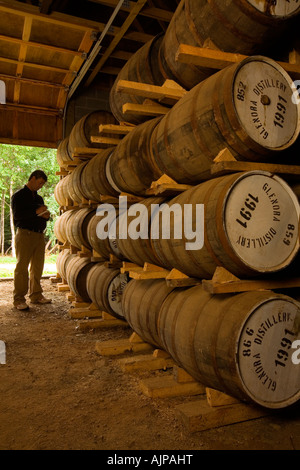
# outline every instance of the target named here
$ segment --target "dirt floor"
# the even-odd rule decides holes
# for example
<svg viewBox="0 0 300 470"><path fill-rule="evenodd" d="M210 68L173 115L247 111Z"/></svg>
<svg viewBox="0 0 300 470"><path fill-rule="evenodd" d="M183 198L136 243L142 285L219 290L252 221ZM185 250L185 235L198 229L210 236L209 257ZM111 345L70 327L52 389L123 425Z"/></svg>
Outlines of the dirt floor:
<svg viewBox="0 0 300 470"><path fill-rule="evenodd" d="M0 281L0 339L6 343L6 364L0 364L0 450L125 450L129 451L146 450L168 451L231 450L300 450L300 413L298 407L263 417L199 432L192 432L176 411L176 406L200 397L149 398L140 389L140 380L157 375L170 374L170 371L143 372L127 373L121 369L117 357L102 357L95 349L96 342L130 337L132 329L119 327L81 330L78 326L78 321L69 316L70 303L66 298L66 292L58 292L57 286L47 278L43 282L45 296L53 298L53 303L43 306L32 306L28 312L19 312L11 306L13 281Z"/></svg>

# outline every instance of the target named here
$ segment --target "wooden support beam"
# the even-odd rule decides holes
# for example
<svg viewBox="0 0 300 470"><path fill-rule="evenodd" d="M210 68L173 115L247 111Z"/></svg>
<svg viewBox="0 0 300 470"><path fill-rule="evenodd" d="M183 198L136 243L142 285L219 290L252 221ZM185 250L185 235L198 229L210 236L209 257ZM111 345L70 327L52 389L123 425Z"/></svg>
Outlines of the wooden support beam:
<svg viewBox="0 0 300 470"><path fill-rule="evenodd" d="M236 172L243 172L257 170L267 171L271 173L285 175L290 177L299 179L300 173L300 166L296 165L273 164L269 163L250 162L234 161L219 161L212 164L210 169L212 176L220 176Z"/></svg>
<svg viewBox="0 0 300 470"><path fill-rule="evenodd" d="M115 134L120 135L118 134L125 135L131 132L134 128L135 127L123 125L109 124L100 124L99 129L99 133L100 135L104 133Z"/></svg>
<svg viewBox="0 0 300 470"><path fill-rule="evenodd" d="M102 144L114 146L118 145L122 140L122 139L106 137L96 136L91 136L91 141L92 143L96 143L100 145Z"/></svg>
<svg viewBox="0 0 300 470"><path fill-rule="evenodd" d="M122 111L124 115L133 114L143 115L150 116L158 116L167 114L169 110L169 108L153 102L149 102L145 101L143 104L125 103L122 107Z"/></svg>
<svg viewBox="0 0 300 470"><path fill-rule="evenodd" d="M119 80L116 86L116 92L122 92L151 99L161 100L165 99L172 100L174 104L186 94L186 90L179 85L175 82L171 80L167 80L164 85L160 86L153 85L131 81L123 80Z"/></svg>
<svg viewBox="0 0 300 470"><path fill-rule="evenodd" d="M234 63L240 62L249 56L235 53L224 52L219 50L198 47L182 44L181 43L176 53L176 60L183 63L192 64L202 67L220 70ZM299 64L276 61L280 66L294 78L300 78L300 66Z"/></svg>
<svg viewBox="0 0 300 470"><path fill-rule="evenodd" d="M281 279L256 279L250 280L248 279L242 280L238 278L224 268L218 266L211 280L202 280L202 287L208 292L212 294L230 293L252 291L261 289L266 290L290 288L300 287L300 277Z"/></svg>

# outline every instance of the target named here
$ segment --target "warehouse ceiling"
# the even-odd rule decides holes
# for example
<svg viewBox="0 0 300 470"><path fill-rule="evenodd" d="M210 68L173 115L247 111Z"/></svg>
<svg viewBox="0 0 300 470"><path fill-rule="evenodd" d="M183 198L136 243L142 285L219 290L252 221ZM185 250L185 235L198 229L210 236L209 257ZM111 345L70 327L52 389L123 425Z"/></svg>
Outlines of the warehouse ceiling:
<svg viewBox="0 0 300 470"><path fill-rule="evenodd" d="M0 104L0 143L6 143L56 148L62 138L63 118L68 101L78 90L92 86L96 82L98 88L108 91L113 84L118 73L133 54L148 41L158 34L165 32L179 1L175 0L139 0L135 1L123 0L40 0L0 0L0 79L6 88L6 100Z"/></svg>

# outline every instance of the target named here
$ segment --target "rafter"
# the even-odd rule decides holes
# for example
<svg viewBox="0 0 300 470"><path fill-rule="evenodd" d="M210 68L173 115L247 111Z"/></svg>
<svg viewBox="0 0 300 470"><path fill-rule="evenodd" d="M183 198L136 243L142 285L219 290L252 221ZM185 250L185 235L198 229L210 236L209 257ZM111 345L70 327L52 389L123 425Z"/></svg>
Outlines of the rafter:
<svg viewBox="0 0 300 470"><path fill-rule="evenodd" d="M96 65L93 71L87 80L86 85L84 86L89 86L97 74L101 69L107 60L118 44L125 35L125 34L132 23L145 4L147 0L138 0L126 19L123 24L119 31L116 35L103 55L100 60Z"/></svg>

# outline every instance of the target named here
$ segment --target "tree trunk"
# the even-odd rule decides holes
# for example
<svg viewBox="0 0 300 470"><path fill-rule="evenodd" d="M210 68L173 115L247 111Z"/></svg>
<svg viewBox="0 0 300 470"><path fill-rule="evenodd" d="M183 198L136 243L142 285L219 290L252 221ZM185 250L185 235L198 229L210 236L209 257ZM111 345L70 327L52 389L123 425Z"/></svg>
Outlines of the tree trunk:
<svg viewBox="0 0 300 470"><path fill-rule="evenodd" d="M4 223L5 221L5 190L2 191L1 210L1 236L0 234L1 242L1 254L3 257L4 253L5 237Z"/></svg>
<svg viewBox="0 0 300 470"><path fill-rule="evenodd" d="M15 251L15 232L13 220L13 214L12 209L10 204L10 219L11 237L12 255L14 258L16 254ZM13 194L12 182L11 180L10 187L10 201Z"/></svg>

